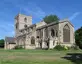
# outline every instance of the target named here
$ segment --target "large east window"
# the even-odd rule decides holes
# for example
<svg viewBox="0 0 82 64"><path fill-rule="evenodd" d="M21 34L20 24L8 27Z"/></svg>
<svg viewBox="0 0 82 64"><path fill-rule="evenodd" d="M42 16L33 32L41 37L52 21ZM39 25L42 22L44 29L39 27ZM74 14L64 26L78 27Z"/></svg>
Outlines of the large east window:
<svg viewBox="0 0 82 64"><path fill-rule="evenodd" d="M70 29L68 25L69 24L66 24L63 29L63 42L70 42Z"/></svg>

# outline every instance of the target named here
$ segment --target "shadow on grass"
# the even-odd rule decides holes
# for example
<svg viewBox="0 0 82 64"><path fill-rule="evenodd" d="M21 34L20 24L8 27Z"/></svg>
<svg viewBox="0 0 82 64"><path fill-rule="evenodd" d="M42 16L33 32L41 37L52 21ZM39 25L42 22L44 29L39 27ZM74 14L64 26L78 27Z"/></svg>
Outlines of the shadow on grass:
<svg viewBox="0 0 82 64"><path fill-rule="evenodd" d="M65 57L61 57L68 60L69 60L75 64L82 64L82 53L67 53Z"/></svg>

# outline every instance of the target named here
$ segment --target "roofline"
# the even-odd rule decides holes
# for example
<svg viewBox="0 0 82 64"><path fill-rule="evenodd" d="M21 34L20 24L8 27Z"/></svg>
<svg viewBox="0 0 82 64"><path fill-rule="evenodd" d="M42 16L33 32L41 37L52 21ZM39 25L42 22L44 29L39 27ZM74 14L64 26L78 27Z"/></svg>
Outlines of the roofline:
<svg viewBox="0 0 82 64"><path fill-rule="evenodd" d="M37 28L37 30L40 29L51 26L57 24L55 25L59 24L56 22L55 22L48 24Z"/></svg>
<svg viewBox="0 0 82 64"><path fill-rule="evenodd" d="M71 24L70 20L66 19L62 20L61 19L59 23L68 22L70 23L72 27L74 27L72 23Z"/></svg>
<svg viewBox="0 0 82 64"><path fill-rule="evenodd" d="M63 19L65 20L59 20L59 22L57 23L58 22L53 22L49 24L45 25L42 27L42 26L38 28L37 29L37 30L40 29L50 26L54 25L55 24L64 23L65 22L69 22L70 23L72 27L74 27L68 19Z"/></svg>
<svg viewBox="0 0 82 64"><path fill-rule="evenodd" d="M32 17L31 15L27 15L18 13L15 17L16 20L16 17L20 15Z"/></svg>

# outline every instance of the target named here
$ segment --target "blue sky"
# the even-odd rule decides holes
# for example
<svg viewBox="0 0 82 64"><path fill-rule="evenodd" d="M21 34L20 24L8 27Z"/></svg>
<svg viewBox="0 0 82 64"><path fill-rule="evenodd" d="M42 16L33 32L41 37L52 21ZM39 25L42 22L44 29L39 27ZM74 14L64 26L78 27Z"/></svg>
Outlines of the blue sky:
<svg viewBox="0 0 82 64"><path fill-rule="evenodd" d="M68 18L70 21L74 26L75 30L82 26L82 0L0 0L0 39L4 38L6 36L14 36L14 17L19 13L23 14L30 15L33 17L33 23L36 23L42 20L42 18L46 16L47 15L51 14L55 14L61 19Z"/></svg>

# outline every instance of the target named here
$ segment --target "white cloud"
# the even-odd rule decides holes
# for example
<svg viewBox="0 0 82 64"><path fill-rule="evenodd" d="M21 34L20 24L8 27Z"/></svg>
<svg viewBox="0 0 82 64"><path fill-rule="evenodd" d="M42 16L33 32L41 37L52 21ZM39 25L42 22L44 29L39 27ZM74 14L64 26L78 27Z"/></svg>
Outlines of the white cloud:
<svg viewBox="0 0 82 64"><path fill-rule="evenodd" d="M20 2L17 3L17 2L14 2L10 0L6 1L8 3L16 7L16 8L19 9L19 10L22 13L23 10L26 14L28 14L28 15L32 15L34 18L39 18L39 19L42 19L46 15L44 11L38 5L36 5L36 3L33 2L29 2L27 4L20 4ZM5 20L1 20L2 21L0 26L0 32L1 34L0 35L2 37L10 35L9 36L13 36L16 33L14 32L14 24L8 21L5 22ZM5 4L5 1L4 1ZM20 10L21 9L21 10ZM18 12L19 13L19 12Z"/></svg>
<svg viewBox="0 0 82 64"><path fill-rule="evenodd" d="M5 36L14 36L14 24L13 24L9 22L4 22L4 21L5 20L0 20L2 21L0 27L0 38L5 38Z"/></svg>
<svg viewBox="0 0 82 64"><path fill-rule="evenodd" d="M72 20L76 18L80 13L81 12L76 12L68 19Z"/></svg>
<svg viewBox="0 0 82 64"><path fill-rule="evenodd" d="M44 11L34 2L28 2L27 0L27 4L20 3L23 1L18 2L20 1L18 1L14 2L10 0L6 1L10 3L19 9L19 12L17 13L22 13L23 10L26 14L32 15L34 17L41 19L46 15Z"/></svg>
<svg viewBox="0 0 82 64"><path fill-rule="evenodd" d="M14 24L9 23L8 25L7 23L7 26L12 27L14 27Z"/></svg>
<svg viewBox="0 0 82 64"><path fill-rule="evenodd" d="M12 30L10 29L14 28L14 24L8 23L4 23L0 25L0 28L2 28L6 30Z"/></svg>
<svg viewBox="0 0 82 64"><path fill-rule="evenodd" d="M7 33L11 35L9 36L15 36L15 34L14 30L11 31Z"/></svg>
<svg viewBox="0 0 82 64"><path fill-rule="evenodd" d="M28 2L27 6L22 9L26 12L26 13L38 18L42 19L46 14L45 13L39 6L32 2Z"/></svg>

